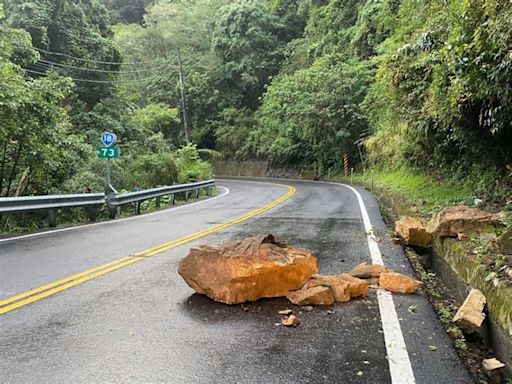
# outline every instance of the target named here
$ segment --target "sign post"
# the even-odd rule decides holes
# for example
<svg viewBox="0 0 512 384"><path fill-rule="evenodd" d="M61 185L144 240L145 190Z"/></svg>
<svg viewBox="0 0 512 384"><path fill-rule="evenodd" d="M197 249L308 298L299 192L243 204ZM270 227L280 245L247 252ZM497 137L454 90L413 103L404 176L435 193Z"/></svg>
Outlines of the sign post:
<svg viewBox="0 0 512 384"><path fill-rule="evenodd" d="M107 171L106 180L109 187L113 189L112 184L112 178L111 159L115 159L119 158L120 152L118 146L114 146L117 140L117 136L113 133L108 132L104 132L101 136L103 147L97 147L97 154L98 158L103 158L107 159Z"/></svg>

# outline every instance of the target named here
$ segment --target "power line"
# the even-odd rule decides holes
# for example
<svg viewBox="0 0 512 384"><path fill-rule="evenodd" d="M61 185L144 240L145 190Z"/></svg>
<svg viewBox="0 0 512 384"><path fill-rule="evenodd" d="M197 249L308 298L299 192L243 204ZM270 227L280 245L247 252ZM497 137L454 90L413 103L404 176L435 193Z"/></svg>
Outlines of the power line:
<svg viewBox="0 0 512 384"><path fill-rule="evenodd" d="M103 84L129 83L130 83L146 82L154 78L135 79L131 80L97 80L78 78L64 74L60 74L62 75L70 78L74 81L79 82L96 83ZM47 77L47 73L24 68L26 72L43 76ZM40 69L43 70L45 69Z"/></svg>
<svg viewBox="0 0 512 384"><path fill-rule="evenodd" d="M86 68L74 66L66 64L59 63L47 60L42 59L38 62L44 63L51 67L54 66L73 69L88 72L110 73L117 74L134 74L150 72L165 69L167 69L170 62L163 66L145 69L140 70L128 71L121 70L117 71L113 70L105 70L94 68Z"/></svg>
<svg viewBox="0 0 512 384"><path fill-rule="evenodd" d="M34 49L38 51L46 54L58 56L65 57L78 61L106 65L130 65L134 66L145 65L149 65L162 59L156 59L152 61L144 62L136 62L128 63L120 62L116 62L100 61L80 58L64 53L58 52L54 52L34 47Z"/></svg>

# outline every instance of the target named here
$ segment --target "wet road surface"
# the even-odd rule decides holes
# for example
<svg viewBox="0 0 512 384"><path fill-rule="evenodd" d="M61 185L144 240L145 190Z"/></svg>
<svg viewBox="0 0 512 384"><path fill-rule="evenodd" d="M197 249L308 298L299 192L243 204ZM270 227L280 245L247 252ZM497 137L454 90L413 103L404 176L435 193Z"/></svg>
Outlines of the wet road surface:
<svg viewBox="0 0 512 384"><path fill-rule="evenodd" d="M386 345L376 292L372 291L367 298L306 312L294 307L303 324L294 329L274 325L280 322L279 310L291 307L286 299L263 300L250 304L227 306L194 294L177 274L177 264L191 246L208 242L220 242L263 233L273 233L277 238L311 250L319 257L320 273L337 273L347 271L360 262L371 261L360 209L355 194L347 188L323 183L279 181L298 188L293 197L270 211L206 237L162 253L0 316L0 382L15 383L37 382L110 383L143 382L196 383L398 383L411 381L391 378L387 354L392 345ZM217 182L231 192L218 199L150 215L0 244L0 299L8 297L109 261L212 226L260 207L283 195L287 190L279 185L227 180ZM468 383L472 381L422 292L416 295L392 295L416 383ZM368 192L360 190L373 226L383 239L379 245L386 266L399 272L413 275L401 248L386 240L386 230L375 201ZM407 310L412 304L418 306L413 314Z"/></svg>

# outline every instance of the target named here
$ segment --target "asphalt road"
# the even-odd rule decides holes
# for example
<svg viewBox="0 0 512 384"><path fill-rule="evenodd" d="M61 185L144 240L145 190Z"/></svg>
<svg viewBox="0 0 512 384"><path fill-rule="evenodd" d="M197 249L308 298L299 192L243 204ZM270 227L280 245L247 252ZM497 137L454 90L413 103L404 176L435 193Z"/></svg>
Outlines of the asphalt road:
<svg viewBox="0 0 512 384"><path fill-rule="evenodd" d="M291 306L285 299L264 300L246 305L227 306L194 294L177 273L177 263L193 245L231 240L262 233L270 233L292 244L310 249L318 256L321 273L331 274L347 271L362 261L371 261L360 209L354 192L342 186L311 182L278 181L298 188L295 195L272 210L207 236L161 253L17 309L0 316L0 383L125 383L130 382L205 383L404 383L412 380L391 375L388 355L394 346L386 343L383 322L392 322L394 316L381 317L377 294L373 290L367 298L305 312L295 308L303 323L294 329L274 325L282 319L276 312ZM224 196L200 203L129 219L25 238L0 243L0 300L99 265L228 221L271 202L287 192L283 186L245 181L219 181ZM406 373L408 364L417 383L472 383L471 379L422 292L414 295L392 294L399 332L405 341L407 362L390 362ZM385 265L396 271L413 275L400 247L389 242L375 201L369 193L360 189L372 226L382 240L378 243ZM416 306L416 312L407 311L412 304Z"/></svg>

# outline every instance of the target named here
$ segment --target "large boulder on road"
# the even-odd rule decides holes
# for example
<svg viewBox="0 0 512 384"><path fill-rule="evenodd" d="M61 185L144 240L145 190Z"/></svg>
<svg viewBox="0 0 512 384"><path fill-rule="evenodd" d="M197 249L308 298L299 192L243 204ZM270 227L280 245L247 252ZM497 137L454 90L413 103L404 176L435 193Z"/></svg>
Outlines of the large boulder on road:
<svg viewBox="0 0 512 384"><path fill-rule="evenodd" d="M189 254L179 262L179 273L190 287L200 294L204 294L214 300L228 304L234 304L255 301L261 298L284 297L291 291L300 289L318 269L317 259L310 251L285 245L277 242L272 235L267 235L248 238L217 245L202 245L191 249Z"/></svg>

